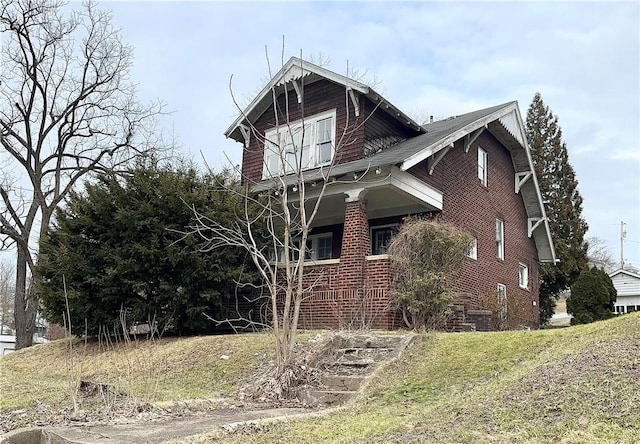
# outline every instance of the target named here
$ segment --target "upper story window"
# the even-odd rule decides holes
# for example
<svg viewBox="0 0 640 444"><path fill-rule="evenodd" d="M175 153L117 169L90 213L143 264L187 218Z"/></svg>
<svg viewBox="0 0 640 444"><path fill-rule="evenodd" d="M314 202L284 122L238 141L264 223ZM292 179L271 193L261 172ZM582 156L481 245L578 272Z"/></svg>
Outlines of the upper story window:
<svg viewBox="0 0 640 444"><path fill-rule="evenodd" d="M397 233L399 228L398 224L391 224L389 225L379 226L371 228L371 232L372 254L375 255L386 254L392 237Z"/></svg>
<svg viewBox="0 0 640 444"><path fill-rule="evenodd" d="M496 219L495 229L496 231L496 257L499 259L504 260L504 222L500 219Z"/></svg>
<svg viewBox="0 0 640 444"><path fill-rule="evenodd" d="M488 160L488 155L486 151L480 147L478 147L478 178L483 186L487 186L487 182Z"/></svg>
<svg viewBox="0 0 640 444"><path fill-rule="evenodd" d="M329 112L316 115L303 120L283 125L279 128L270 130L265 133L265 144L263 178L281 175L318 167L330 164L333 158L335 147L335 128L336 112L334 110Z"/></svg>

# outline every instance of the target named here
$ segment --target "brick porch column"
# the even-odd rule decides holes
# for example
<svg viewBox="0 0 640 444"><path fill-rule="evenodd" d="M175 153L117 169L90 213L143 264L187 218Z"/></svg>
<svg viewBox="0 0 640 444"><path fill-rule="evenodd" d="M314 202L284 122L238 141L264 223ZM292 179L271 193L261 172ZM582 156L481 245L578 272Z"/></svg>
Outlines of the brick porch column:
<svg viewBox="0 0 640 444"><path fill-rule="evenodd" d="M361 189L350 192L345 200L346 204L344 223L344 229L338 274L339 290L356 289L362 289L364 284L364 275L366 267L366 257L369 253L370 247L370 239L369 226L366 208L366 201L363 197L367 190Z"/></svg>

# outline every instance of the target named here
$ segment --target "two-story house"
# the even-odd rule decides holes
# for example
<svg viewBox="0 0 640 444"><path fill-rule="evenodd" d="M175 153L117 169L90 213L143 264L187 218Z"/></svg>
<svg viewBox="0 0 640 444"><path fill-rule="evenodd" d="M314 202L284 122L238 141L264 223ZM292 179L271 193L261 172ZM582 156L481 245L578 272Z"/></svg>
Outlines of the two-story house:
<svg viewBox="0 0 640 444"><path fill-rule="evenodd" d="M309 199L317 198L314 191L321 180L328 183L307 244L309 262L304 275L315 284L302 305L301 326L309 328L344 327L355 321L377 328L399 328L403 325L390 303L390 259L385 250L390 238L407 215L428 215L453 224L473 236L474 244L457 282L459 323L474 309L485 308L487 299L498 299L501 311L510 313L522 326L538 327L538 262L555 262L555 253L517 102L511 102L422 125L416 122L367 85L297 58L291 58L229 127L225 135L241 143L243 148L242 179L255 193L269 190L274 184L273 177L292 173L283 157L270 148L279 136L296 139L296 134L306 134L303 141L291 141L292 153L304 170L305 189Z"/></svg>

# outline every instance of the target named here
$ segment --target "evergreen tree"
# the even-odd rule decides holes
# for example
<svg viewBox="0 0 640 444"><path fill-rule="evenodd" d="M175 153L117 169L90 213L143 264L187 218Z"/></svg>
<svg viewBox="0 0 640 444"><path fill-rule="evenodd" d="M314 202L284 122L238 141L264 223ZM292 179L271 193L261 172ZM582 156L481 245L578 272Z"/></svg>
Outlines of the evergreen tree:
<svg viewBox="0 0 640 444"><path fill-rule="evenodd" d="M225 319L224 307L235 306L236 282L240 279L250 282L256 280L246 260L244 252L230 247L220 248L204 253L200 251L205 243L200 235L183 235L194 222L191 206L195 207L205 216L231 225L235 219L235 211L243 202L240 195L214 188L216 182L230 180L227 174L202 179L194 169L152 166L138 166L122 178L101 174L94 183L86 183L84 193L71 193L64 208L57 211L55 224L41 250L42 254L38 266L43 278L39 288L47 320L62 324L67 312L67 300L74 334L98 335L100 328L119 329L123 312L127 325L155 320L160 330L181 334L209 332L216 326L202 314Z"/></svg>
<svg viewBox="0 0 640 444"><path fill-rule="evenodd" d="M575 283L571 286L571 295L567 301L567 312L573 315L572 324L584 324L613 317L613 313L617 292L608 274L604 271L594 266L590 269L586 268L582 271Z"/></svg>
<svg viewBox="0 0 640 444"><path fill-rule="evenodd" d="M562 132L557 118L543 102L540 93L536 93L528 110L526 121L526 134L548 219L558 264L541 264L540 307L540 322L545 323L553 314L557 297L574 283L584 268L588 267L586 233L588 227L582 216L582 198L578 190L578 182L575 176L575 172L569 161L567 148L562 139Z"/></svg>

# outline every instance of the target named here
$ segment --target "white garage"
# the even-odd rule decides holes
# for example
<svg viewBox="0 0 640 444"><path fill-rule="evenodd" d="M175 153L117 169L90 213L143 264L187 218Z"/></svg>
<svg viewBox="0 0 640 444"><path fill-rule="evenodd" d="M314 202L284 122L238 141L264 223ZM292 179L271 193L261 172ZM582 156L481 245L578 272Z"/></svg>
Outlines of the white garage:
<svg viewBox="0 0 640 444"><path fill-rule="evenodd" d="M609 274L609 275L617 292L617 298L615 304L615 312L618 314L628 313L634 311L640 311L640 275L630 271L622 269L619 269Z"/></svg>

